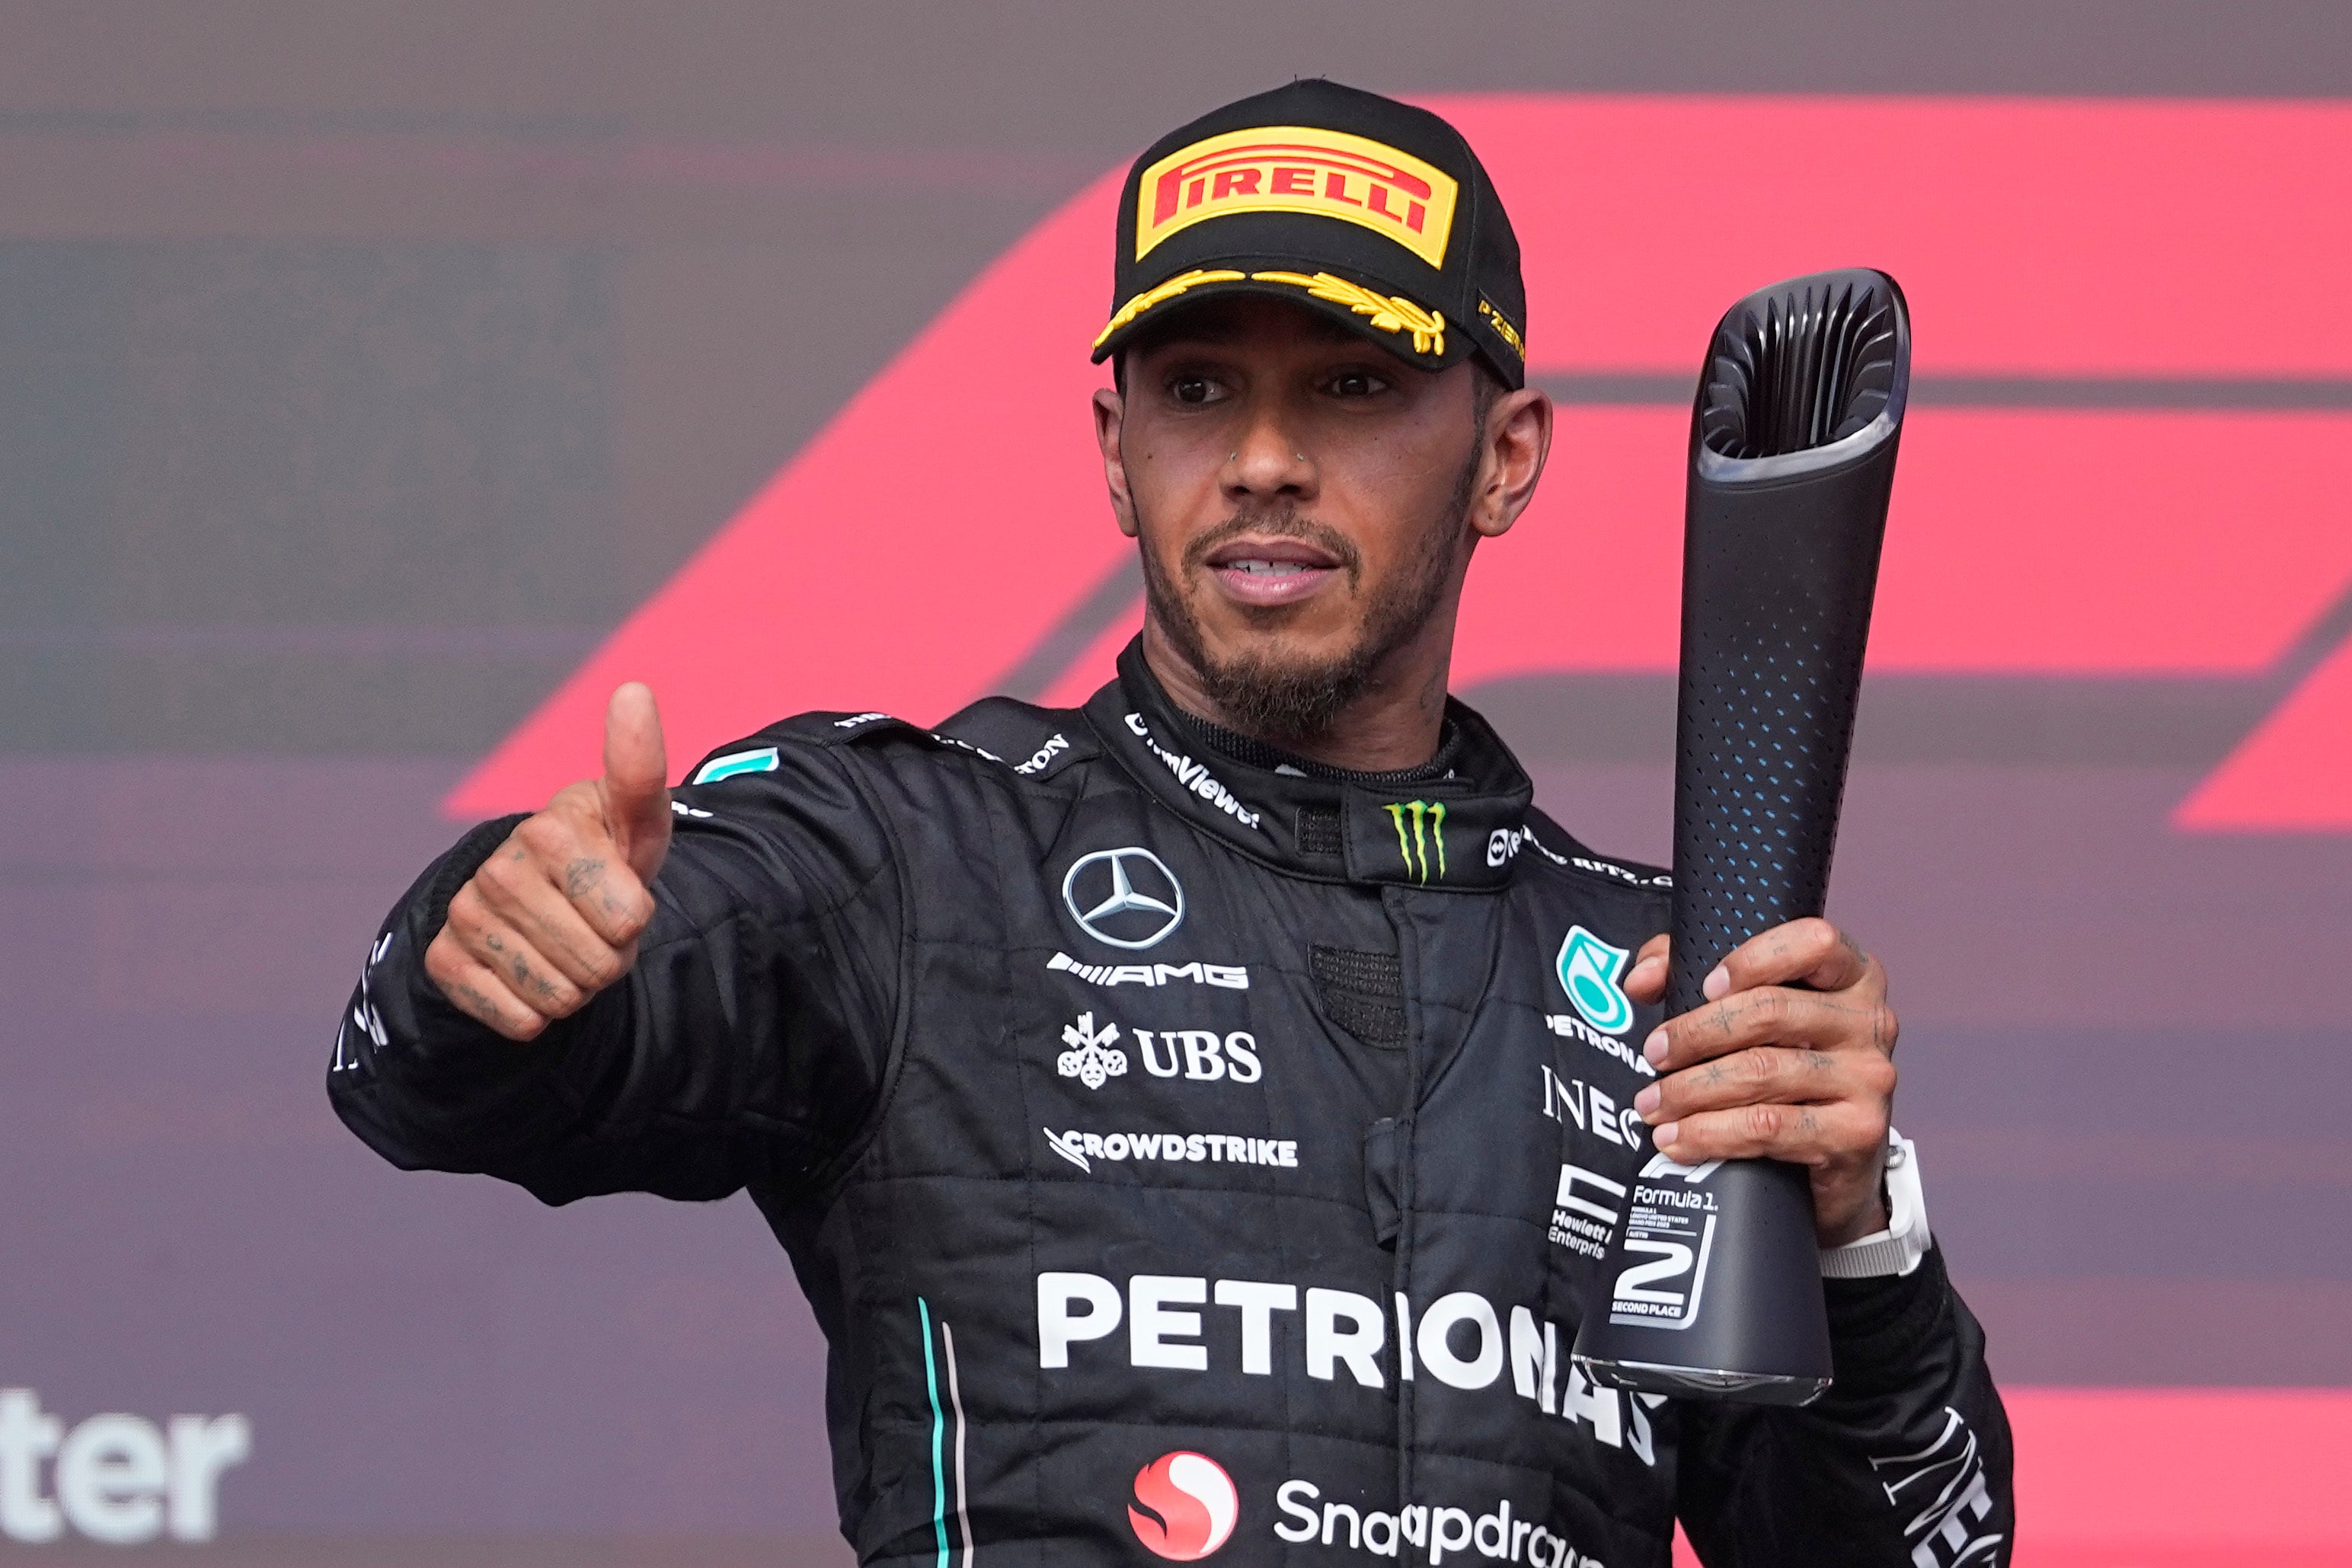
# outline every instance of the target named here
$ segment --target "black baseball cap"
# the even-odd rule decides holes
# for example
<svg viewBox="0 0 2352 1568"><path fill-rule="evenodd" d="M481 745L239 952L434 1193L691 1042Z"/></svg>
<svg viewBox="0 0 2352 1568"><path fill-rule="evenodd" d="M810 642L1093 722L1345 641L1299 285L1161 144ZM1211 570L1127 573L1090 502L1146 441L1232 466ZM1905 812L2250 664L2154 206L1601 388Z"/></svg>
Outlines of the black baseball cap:
<svg viewBox="0 0 2352 1568"><path fill-rule="evenodd" d="M1516 235L1483 165L1456 129L1432 112L1323 78L1302 79L1220 108L1162 138L1135 161L1122 189L1116 240L1112 316L1092 348L1096 363L1113 354L1173 301L1250 292L1291 299L1324 312L1407 362L1437 371L1476 352L1509 388L1525 384L1525 303Z"/></svg>

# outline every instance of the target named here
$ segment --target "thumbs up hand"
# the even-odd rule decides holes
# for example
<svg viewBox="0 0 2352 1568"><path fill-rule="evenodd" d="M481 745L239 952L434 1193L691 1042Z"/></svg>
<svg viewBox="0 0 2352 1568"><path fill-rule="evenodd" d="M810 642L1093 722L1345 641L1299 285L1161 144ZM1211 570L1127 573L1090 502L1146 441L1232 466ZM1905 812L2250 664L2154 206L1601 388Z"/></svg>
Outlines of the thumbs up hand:
<svg viewBox="0 0 2352 1568"><path fill-rule="evenodd" d="M636 957L636 941L655 913L649 886L669 850L672 820L660 721L652 692L642 684L628 683L615 690L607 711L602 778L570 785L516 829L450 902L446 922L427 948L425 969L454 1006L510 1040L527 1041L627 975Z"/></svg>

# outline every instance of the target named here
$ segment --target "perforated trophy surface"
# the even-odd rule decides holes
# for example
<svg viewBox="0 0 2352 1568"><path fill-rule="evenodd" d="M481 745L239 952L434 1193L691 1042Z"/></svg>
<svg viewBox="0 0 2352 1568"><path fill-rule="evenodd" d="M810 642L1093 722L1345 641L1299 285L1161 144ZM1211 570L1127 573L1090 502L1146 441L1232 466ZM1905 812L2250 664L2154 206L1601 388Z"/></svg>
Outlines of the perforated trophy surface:
<svg viewBox="0 0 2352 1568"><path fill-rule="evenodd" d="M1910 331L1901 290L1883 273L1857 268L1791 279L1741 299L1720 321L1711 343L1694 409L1686 509L1668 1018L1702 1005L1702 979L1733 947L1770 926L1822 911L1848 760L1880 552L1907 390ZM1572 1354L1596 1382L1646 1391L1778 1404L1805 1404L1830 1385L1831 1362L1808 1176L1801 1167L1769 1160L1716 1162L1691 1169L1653 1153L1629 1195Z"/></svg>

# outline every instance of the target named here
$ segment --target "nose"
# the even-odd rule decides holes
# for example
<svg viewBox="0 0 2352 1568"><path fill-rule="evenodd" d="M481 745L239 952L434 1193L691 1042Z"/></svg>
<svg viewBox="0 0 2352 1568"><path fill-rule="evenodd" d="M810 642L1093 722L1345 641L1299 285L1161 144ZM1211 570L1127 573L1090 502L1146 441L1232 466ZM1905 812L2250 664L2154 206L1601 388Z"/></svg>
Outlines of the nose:
<svg viewBox="0 0 2352 1568"><path fill-rule="evenodd" d="M1301 501L1312 499L1319 485L1317 466L1292 432L1280 406L1273 400L1260 400L1239 434L1239 444L1229 456L1221 476L1221 485L1229 500L1286 498Z"/></svg>

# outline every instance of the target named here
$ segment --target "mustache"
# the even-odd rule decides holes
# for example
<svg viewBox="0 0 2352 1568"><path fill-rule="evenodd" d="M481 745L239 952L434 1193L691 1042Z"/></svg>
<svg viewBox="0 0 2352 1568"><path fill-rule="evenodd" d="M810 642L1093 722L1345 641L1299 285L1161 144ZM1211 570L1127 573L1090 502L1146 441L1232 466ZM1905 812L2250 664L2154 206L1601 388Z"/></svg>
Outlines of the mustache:
<svg viewBox="0 0 2352 1568"><path fill-rule="evenodd" d="M1360 571L1361 553L1349 539L1328 525L1300 516L1294 505L1271 507L1244 508L1192 540L1185 549L1181 562L1189 573L1203 568L1209 556L1234 539L1247 535L1297 538L1326 551L1354 581Z"/></svg>

